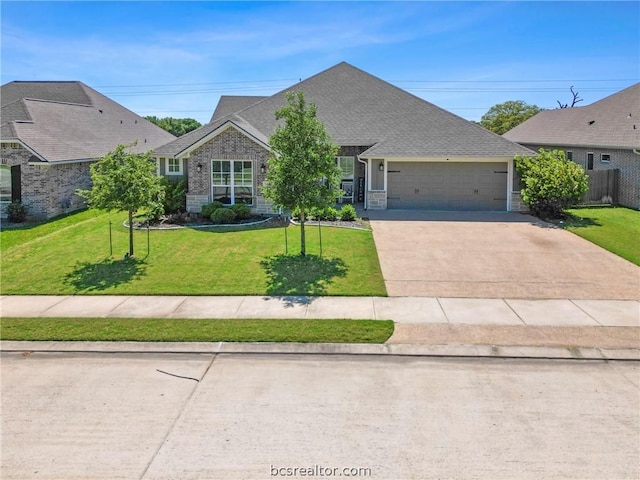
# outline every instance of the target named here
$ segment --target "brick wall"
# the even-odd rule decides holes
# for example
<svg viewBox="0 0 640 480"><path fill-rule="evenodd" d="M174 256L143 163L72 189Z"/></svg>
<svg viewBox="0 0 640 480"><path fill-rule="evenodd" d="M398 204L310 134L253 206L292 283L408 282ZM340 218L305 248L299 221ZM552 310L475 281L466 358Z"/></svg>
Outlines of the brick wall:
<svg viewBox="0 0 640 480"><path fill-rule="evenodd" d="M556 150L571 151L573 155L573 161L583 166L588 174L587 165L587 153L594 153L593 170L619 169L618 204L636 209L640 209L640 155L634 154L632 150L594 148L582 147L541 147L547 150L558 149ZM604 163L601 160L601 154L610 154L610 163ZM542 146L532 145L524 145L536 151Z"/></svg>
<svg viewBox="0 0 640 480"><path fill-rule="evenodd" d="M91 162L82 162L70 164L56 164L44 163L40 165L29 165L28 161L38 161L30 152L18 144L1 144L0 149L0 160L4 165L21 165L21 184L22 202L25 206L29 217L36 219L45 219L85 207L84 199L76 195L76 189L90 189L91 181L89 166Z"/></svg>

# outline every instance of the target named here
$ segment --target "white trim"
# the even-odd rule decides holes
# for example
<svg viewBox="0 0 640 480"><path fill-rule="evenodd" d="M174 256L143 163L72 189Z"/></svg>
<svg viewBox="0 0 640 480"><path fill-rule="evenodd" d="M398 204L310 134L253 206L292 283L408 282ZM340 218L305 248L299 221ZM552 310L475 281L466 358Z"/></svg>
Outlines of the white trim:
<svg viewBox="0 0 640 480"><path fill-rule="evenodd" d="M193 144L174 155L173 158L185 157L198 148L210 141L229 128L233 128L240 133L248 137L266 149L270 152L272 151L271 147L266 143L257 138L230 120L229 120Z"/></svg>
<svg viewBox="0 0 640 480"><path fill-rule="evenodd" d="M183 174L183 162L182 158L178 158L170 157L166 159L165 170L165 175L168 176L182 176ZM171 163L173 161L177 161L178 163L178 171L173 171L173 173L170 169Z"/></svg>
<svg viewBox="0 0 640 480"><path fill-rule="evenodd" d="M213 179L214 171L213 166L213 162L219 161L220 162L231 162L230 167L230 172L231 202L229 206L236 204L235 199L235 187L247 187L247 185L236 185L235 182L234 162L249 162L251 165L251 203L243 204L253 208L255 205L256 188L255 181L255 168L256 168L254 160L250 159L223 159L213 158L209 161L211 162L210 192L212 201L215 201L214 194L214 187L227 187L227 185L214 184Z"/></svg>
<svg viewBox="0 0 640 480"><path fill-rule="evenodd" d="M156 161L156 175L159 176L161 175L161 161L165 159L163 158L156 157L155 159Z"/></svg>
<svg viewBox="0 0 640 480"><path fill-rule="evenodd" d="M384 157L386 163L391 162L403 162L426 163L484 163L507 162L515 157L513 156L480 157L457 157L452 156L448 157ZM383 157L375 157L376 160L383 158Z"/></svg>
<svg viewBox="0 0 640 480"><path fill-rule="evenodd" d="M610 163L611 161L611 155L608 153L602 153L601 151L600 156L600 162L603 163ZM604 160L603 157L605 154L608 158L608 160Z"/></svg>
<svg viewBox="0 0 640 480"><path fill-rule="evenodd" d="M513 158L507 162L507 194L506 211L512 211L512 203L511 198L513 190L513 184L514 162Z"/></svg>

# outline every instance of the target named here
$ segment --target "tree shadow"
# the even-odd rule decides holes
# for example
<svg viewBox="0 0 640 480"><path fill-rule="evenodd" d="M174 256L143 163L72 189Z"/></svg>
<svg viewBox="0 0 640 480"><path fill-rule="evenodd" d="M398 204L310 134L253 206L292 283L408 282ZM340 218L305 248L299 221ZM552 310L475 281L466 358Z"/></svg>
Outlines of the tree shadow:
<svg viewBox="0 0 640 480"><path fill-rule="evenodd" d="M338 258L324 258L313 255L299 256L276 255L265 259L260 263L267 275L267 294L275 296L318 296L326 295L328 287L335 278L345 277L348 270L343 260Z"/></svg>
<svg viewBox="0 0 640 480"><path fill-rule="evenodd" d="M73 271L65 276L64 283L72 286L78 291L88 292L95 291L102 291L133 280L144 275L147 267L146 262L135 258L121 259L111 259L107 258L100 262L96 263L83 262L77 263Z"/></svg>
<svg viewBox="0 0 640 480"><path fill-rule="evenodd" d="M569 227L580 228L584 227L599 226L603 225L596 220L591 218L585 218L578 216L574 214L568 214L566 217L558 222L553 223L559 223L563 228Z"/></svg>

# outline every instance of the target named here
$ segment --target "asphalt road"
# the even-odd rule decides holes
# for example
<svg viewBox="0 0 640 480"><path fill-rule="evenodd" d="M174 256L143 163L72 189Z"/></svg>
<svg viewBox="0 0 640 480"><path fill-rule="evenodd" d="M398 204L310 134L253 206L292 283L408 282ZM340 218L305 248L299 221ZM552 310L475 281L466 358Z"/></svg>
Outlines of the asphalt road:
<svg viewBox="0 0 640 480"><path fill-rule="evenodd" d="M318 478L427 479L636 479L640 477L640 362L426 358L415 357L256 355L29 353L2 353L1 374L2 400L1 479L231 479Z"/></svg>

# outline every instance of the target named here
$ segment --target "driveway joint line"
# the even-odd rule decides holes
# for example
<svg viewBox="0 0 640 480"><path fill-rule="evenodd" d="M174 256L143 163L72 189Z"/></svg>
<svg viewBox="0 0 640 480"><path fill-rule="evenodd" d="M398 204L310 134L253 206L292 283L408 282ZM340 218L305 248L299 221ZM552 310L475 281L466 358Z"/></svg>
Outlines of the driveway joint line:
<svg viewBox="0 0 640 480"><path fill-rule="evenodd" d="M112 316L113 312L116 310L131 298L133 297L129 295L125 295L123 299L108 312L105 317L108 318L118 318Z"/></svg>
<svg viewBox="0 0 640 480"><path fill-rule="evenodd" d="M51 305L37 315L41 317L44 316L45 316L46 312L53 308L54 307L59 305L60 304L73 297L74 296L67 295L65 296L63 296L59 301L52 305Z"/></svg>
<svg viewBox="0 0 640 480"><path fill-rule="evenodd" d="M241 318L239 317L239 313L241 310L242 306L245 301L245 297L242 297L240 302L235 312L234 313L234 318Z"/></svg>
<svg viewBox="0 0 640 480"><path fill-rule="evenodd" d="M589 313L577 304L571 299L568 299L570 302L571 303L576 306L579 310L583 312L589 317L593 319L598 325L603 326L608 326L598 321L598 319L589 314Z"/></svg>
<svg viewBox="0 0 640 480"><path fill-rule="evenodd" d="M188 297L189 296L184 296L182 301L171 311L167 317L170 318L175 318L174 315L177 310L187 301Z"/></svg>
<svg viewBox="0 0 640 480"><path fill-rule="evenodd" d="M517 312L512 306L509 302L508 300L503 298L503 301L508 307L517 317L522 323L523 325L528 326L528 325L525 321Z"/></svg>
<svg viewBox="0 0 640 480"><path fill-rule="evenodd" d="M435 297L438 304L446 320L447 324L452 324L443 306L440 301L440 297Z"/></svg>

